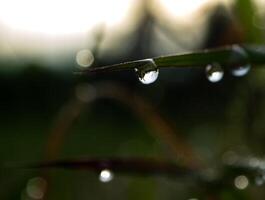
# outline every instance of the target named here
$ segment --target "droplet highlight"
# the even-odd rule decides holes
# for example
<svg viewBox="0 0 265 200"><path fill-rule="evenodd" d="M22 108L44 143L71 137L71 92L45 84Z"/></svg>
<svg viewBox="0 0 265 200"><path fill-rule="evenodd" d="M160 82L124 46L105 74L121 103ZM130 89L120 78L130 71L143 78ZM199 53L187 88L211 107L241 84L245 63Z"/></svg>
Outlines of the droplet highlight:
<svg viewBox="0 0 265 200"><path fill-rule="evenodd" d="M206 66L205 70L206 76L209 81L213 83L220 82L218 81L222 80L223 76L224 76L224 72L222 68L219 64L215 63L211 64L210 64Z"/></svg>
<svg viewBox="0 0 265 200"><path fill-rule="evenodd" d="M114 177L114 176L113 172L107 169L105 169L101 171L99 175L99 180L102 182L107 183L105 182L110 182Z"/></svg>
<svg viewBox="0 0 265 200"><path fill-rule="evenodd" d="M141 83L146 84L150 84L156 81L158 77L159 73L159 71L153 59L146 59L145 61L144 59L144 64L136 68L135 69L136 72L139 79Z"/></svg>
<svg viewBox="0 0 265 200"><path fill-rule="evenodd" d="M251 66L249 64L247 65L237 66L234 70L233 68L231 72L232 74L233 75L238 77L246 75L250 70Z"/></svg>
<svg viewBox="0 0 265 200"><path fill-rule="evenodd" d="M250 70L251 66L249 62L248 55L246 51L241 47L238 45L233 45L232 48L233 53L232 54L230 58L230 67L232 75L239 77L246 75Z"/></svg>

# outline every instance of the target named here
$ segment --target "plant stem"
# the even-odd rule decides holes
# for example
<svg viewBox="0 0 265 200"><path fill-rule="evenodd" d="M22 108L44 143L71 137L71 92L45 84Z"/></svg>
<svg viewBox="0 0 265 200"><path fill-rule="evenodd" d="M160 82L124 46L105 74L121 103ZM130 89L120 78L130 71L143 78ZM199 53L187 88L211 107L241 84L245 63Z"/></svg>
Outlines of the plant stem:
<svg viewBox="0 0 265 200"><path fill-rule="evenodd" d="M174 55L170 55L152 58L156 64L158 68L165 68L172 67L176 68L195 67L204 67L209 64L216 62L223 66L228 67L226 66L234 65L236 59L237 64L243 62L242 55L240 55L236 52L235 47L238 47L245 51L249 64L256 66L257 65L261 65L265 64L265 45L245 45L241 46L237 45L232 45L213 49L208 49L200 51L188 53ZM84 74L104 72L108 72L126 70L134 69L136 67L140 66L146 62L145 60L138 60L134 61L126 62L123 63L98 67L92 67L75 73L80 75Z"/></svg>

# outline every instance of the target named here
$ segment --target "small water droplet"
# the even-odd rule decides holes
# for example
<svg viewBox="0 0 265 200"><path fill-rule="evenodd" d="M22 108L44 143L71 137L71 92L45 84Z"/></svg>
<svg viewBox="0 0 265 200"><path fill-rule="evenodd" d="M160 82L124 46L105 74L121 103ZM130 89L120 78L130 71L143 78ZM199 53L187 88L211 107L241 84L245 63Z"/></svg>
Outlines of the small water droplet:
<svg viewBox="0 0 265 200"><path fill-rule="evenodd" d="M240 65L242 66L237 66L234 70L233 68L231 72L232 74L232 75L240 77L240 76L244 76L245 75L249 72L251 67L249 66L251 65Z"/></svg>
<svg viewBox="0 0 265 200"><path fill-rule="evenodd" d="M206 76L209 81L214 83L217 82L218 82L223 78L224 72L222 68L219 64L215 63L207 65L205 70L206 72Z"/></svg>
<svg viewBox="0 0 265 200"><path fill-rule="evenodd" d="M156 81L158 77L159 73L159 71L153 59L146 59L142 65L136 68L135 69L136 72L141 83L146 84L150 84Z"/></svg>
<svg viewBox="0 0 265 200"><path fill-rule="evenodd" d="M105 169L101 171L99 175L99 180L102 182L110 182L114 177L114 176L113 172L108 169Z"/></svg>
<svg viewBox="0 0 265 200"><path fill-rule="evenodd" d="M247 52L244 49L238 45L233 45L232 49L233 51L233 53L230 59L231 65L231 71L232 75L239 77L242 76L246 75L250 70L251 66L249 63L248 56Z"/></svg>

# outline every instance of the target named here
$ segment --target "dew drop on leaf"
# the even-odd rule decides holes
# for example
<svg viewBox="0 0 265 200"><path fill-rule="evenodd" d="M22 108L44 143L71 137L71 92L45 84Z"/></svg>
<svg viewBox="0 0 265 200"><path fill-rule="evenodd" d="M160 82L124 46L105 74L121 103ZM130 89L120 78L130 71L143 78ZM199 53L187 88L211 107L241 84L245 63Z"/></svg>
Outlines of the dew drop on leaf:
<svg viewBox="0 0 265 200"><path fill-rule="evenodd" d="M218 82L223 78L224 72L222 68L219 64L215 63L207 65L205 70L207 79L211 82L216 83L214 82Z"/></svg>
<svg viewBox="0 0 265 200"><path fill-rule="evenodd" d="M248 55L246 51L241 47L238 45L233 45L232 50L233 50L233 54L231 58L231 63L232 61L231 67L230 65L232 75L239 77L242 76L246 75L249 71L251 67L250 63L249 65Z"/></svg>
<svg viewBox="0 0 265 200"><path fill-rule="evenodd" d="M231 74L232 72L232 75L240 77L240 76L244 76L245 75L249 72L250 68L250 65L249 64L245 65L237 66L236 68L232 69Z"/></svg>
<svg viewBox="0 0 265 200"><path fill-rule="evenodd" d="M147 60L143 60L143 64L136 68L135 69L136 72L139 79L141 83L146 84L150 84L156 81L158 77L159 73L159 71L153 59L145 59Z"/></svg>
<svg viewBox="0 0 265 200"><path fill-rule="evenodd" d="M114 178L114 175L112 171L108 169L105 169L101 171L99 175L99 180L102 182L106 182L104 183L109 182Z"/></svg>

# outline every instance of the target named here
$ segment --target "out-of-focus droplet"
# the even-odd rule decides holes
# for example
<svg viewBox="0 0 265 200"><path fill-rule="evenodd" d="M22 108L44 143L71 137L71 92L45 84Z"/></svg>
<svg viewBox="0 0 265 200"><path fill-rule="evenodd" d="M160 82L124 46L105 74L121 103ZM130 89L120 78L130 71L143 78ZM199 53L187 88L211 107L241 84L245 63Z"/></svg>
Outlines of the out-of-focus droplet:
<svg viewBox="0 0 265 200"><path fill-rule="evenodd" d="M27 184L26 188L26 192L29 197L33 199L42 199L44 197L47 185L47 183L45 179L41 177L36 177L31 179L30 179Z"/></svg>
<svg viewBox="0 0 265 200"><path fill-rule="evenodd" d="M136 68L135 69L136 72L141 83L146 84L150 84L156 81L158 77L159 73L159 71L153 59L146 59L145 61L144 59L144 64Z"/></svg>
<svg viewBox="0 0 265 200"><path fill-rule="evenodd" d="M248 161L249 166L253 167L254 168L258 168L260 166L260 162L259 159L255 158L256 157L251 157Z"/></svg>
<svg viewBox="0 0 265 200"><path fill-rule="evenodd" d="M228 151L224 153L222 157L222 159L225 165L226 164L231 165L237 162L238 158L238 155L233 151Z"/></svg>
<svg viewBox="0 0 265 200"><path fill-rule="evenodd" d="M88 67L92 65L94 61L94 57L92 53L89 49L85 49L78 51L76 55L76 60L77 64L81 67Z"/></svg>
<svg viewBox="0 0 265 200"><path fill-rule="evenodd" d="M96 88L91 85L87 83L83 83L78 85L77 85L75 89L76 96L79 101L83 102L88 103L92 101L96 98L97 94Z"/></svg>
<svg viewBox="0 0 265 200"><path fill-rule="evenodd" d="M244 175L239 175L241 176L237 176L234 180L234 184L236 188L241 190L246 189L249 184L249 182L248 178Z"/></svg>
<svg viewBox="0 0 265 200"><path fill-rule="evenodd" d="M222 68L219 64L215 63L207 65L205 70L207 79L211 82L216 83L214 82L218 82L223 78L224 72Z"/></svg>
<svg viewBox="0 0 265 200"><path fill-rule="evenodd" d="M263 185L265 180L264 180L263 176L258 176L256 177L255 178L255 183L258 187L259 186Z"/></svg>
<svg viewBox="0 0 265 200"><path fill-rule="evenodd" d="M114 176L113 172L108 169L105 169L101 171L99 175L99 180L102 182L110 182L114 177Z"/></svg>
<svg viewBox="0 0 265 200"><path fill-rule="evenodd" d="M231 61L231 67L230 65L232 75L239 77L242 76L246 75L250 70L251 66L249 63L248 56L247 52L244 49L238 45L233 45L232 47L233 53L231 57L230 63Z"/></svg>

